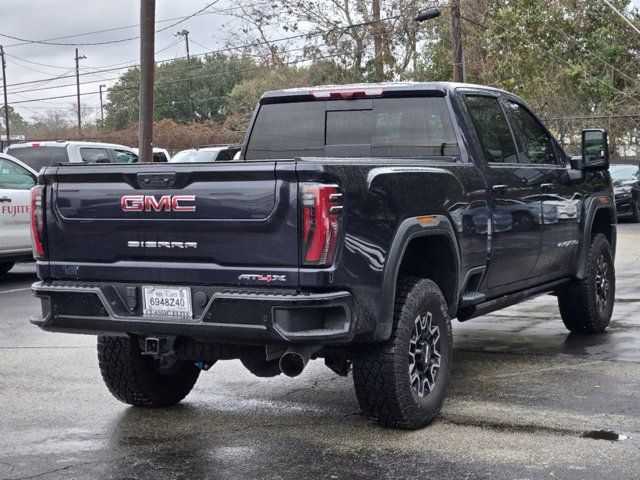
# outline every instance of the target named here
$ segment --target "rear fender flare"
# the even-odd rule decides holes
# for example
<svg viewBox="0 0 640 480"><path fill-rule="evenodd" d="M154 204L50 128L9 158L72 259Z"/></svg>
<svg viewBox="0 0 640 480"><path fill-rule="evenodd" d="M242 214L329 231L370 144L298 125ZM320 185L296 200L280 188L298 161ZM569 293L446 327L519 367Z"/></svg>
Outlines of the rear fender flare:
<svg viewBox="0 0 640 480"><path fill-rule="evenodd" d="M375 341L385 341L391 336L393 325L393 316L397 284L400 267L406 250L410 242L417 238L429 236L441 236L447 238L453 248L455 259L455 271L450 273L454 275L454 291L447 298L450 315L453 319L456 315L460 284L460 252L454 230L448 218L442 215L432 215L423 217L413 217L406 219L399 225L387 257L383 277L382 292L377 325L374 334Z"/></svg>

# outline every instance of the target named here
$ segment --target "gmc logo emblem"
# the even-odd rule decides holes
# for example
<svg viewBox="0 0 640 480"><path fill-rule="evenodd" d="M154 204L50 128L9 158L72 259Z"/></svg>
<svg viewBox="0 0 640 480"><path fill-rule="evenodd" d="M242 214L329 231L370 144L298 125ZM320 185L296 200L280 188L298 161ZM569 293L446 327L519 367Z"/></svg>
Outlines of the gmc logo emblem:
<svg viewBox="0 0 640 480"><path fill-rule="evenodd" d="M149 195L126 195L121 198L121 207L124 212L140 212L144 211L149 212L153 211L158 212L164 211L171 212L196 212L196 205L187 205L187 203L194 203L196 199L196 195L168 195L162 196L157 200L155 196Z"/></svg>

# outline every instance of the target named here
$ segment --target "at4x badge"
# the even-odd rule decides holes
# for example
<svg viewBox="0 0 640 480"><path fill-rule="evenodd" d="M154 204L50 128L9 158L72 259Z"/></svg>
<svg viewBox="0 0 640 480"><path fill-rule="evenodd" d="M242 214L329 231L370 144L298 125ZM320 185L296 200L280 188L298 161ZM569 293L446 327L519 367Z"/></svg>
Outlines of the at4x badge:
<svg viewBox="0 0 640 480"><path fill-rule="evenodd" d="M264 275L260 274L242 274L237 278L242 281L255 281L263 283L282 282L286 282L286 275L280 275L268 274Z"/></svg>

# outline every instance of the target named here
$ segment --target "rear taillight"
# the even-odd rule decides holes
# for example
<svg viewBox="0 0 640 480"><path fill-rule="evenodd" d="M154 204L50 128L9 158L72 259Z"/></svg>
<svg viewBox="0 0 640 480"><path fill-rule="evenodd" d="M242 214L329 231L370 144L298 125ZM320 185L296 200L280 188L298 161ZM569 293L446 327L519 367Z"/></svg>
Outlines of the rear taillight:
<svg viewBox="0 0 640 480"><path fill-rule="evenodd" d="M303 265L318 266L327 266L332 264L335 256L341 224L342 204L342 195L336 185L313 184L300 184L301 222L301 239L302 261Z"/></svg>
<svg viewBox="0 0 640 480"><path fill-rule="evenodd" d="M44 204L43 187L39 186L36 186L31 189L31 212L30 212L32 236L32 242L34 257L39 258L44 256L43 240L44 238Z"/></svg>

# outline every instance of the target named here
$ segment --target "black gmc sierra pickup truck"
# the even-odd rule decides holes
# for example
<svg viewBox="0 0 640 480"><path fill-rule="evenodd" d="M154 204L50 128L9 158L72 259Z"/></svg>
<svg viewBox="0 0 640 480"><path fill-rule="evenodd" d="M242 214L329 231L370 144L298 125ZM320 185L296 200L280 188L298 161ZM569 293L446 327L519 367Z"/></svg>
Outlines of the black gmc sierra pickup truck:
<svg viewBox="0 0 640 480"><path fill-rule="evenodd" d="M616 223L606 131L584 130L582 157L570 158L522 100L506 92L474 85L443 83L391 83L285 90L266 93L259 102L238 161L212 164L66 164L44 168L32 193L32 222L39 280L32 289L42 302L43 315L31 321L46 331L98 334L98 360L105 383L117 399L136 406L161 407L178 403L189 393L201 372L220 360L239 359L255 376L299 375L310 359L323 358L327 366L342 376L352 370L357 398L364 414L385 426L419 428L432 422L441 408L452 370L452 318L465 321L543 294L556 294L563 322L571 332L598 333L607 327L614 307Z"/></svg>

